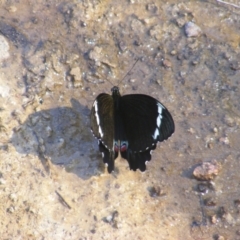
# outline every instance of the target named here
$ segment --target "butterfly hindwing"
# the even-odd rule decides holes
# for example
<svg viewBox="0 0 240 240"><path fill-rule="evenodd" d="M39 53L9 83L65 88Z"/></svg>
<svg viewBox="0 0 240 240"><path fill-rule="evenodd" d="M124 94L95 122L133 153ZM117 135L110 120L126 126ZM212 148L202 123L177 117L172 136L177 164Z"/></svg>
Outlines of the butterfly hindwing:
<svg viewBox="0 0 240 240"><path fill-rule="evenodd" d="M117 157L117 155L118 153L112 151L106 148L100 140L99 141L99 150L102 154L103 161L106 165L107 163L107 168L109 173L111 173L114 169L114 161Z"/></svg>

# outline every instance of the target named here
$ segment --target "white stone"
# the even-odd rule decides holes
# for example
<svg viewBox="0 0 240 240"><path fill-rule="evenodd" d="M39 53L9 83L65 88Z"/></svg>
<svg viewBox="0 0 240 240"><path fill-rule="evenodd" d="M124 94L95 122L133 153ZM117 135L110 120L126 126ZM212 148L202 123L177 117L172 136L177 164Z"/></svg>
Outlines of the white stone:
<svg viewBox="0 0 240 240"><path fill-rule="evenodd" d="M9 53L9 46L8 42L4 36L0 35L0 61L1 61L9 57L10 56Z"/></svg>

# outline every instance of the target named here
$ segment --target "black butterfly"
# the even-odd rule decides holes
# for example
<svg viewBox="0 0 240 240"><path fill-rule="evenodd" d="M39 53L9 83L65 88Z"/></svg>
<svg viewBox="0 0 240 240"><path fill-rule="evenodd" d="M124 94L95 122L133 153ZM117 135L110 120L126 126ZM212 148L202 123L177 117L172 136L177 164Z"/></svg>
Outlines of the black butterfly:
<svg viewBox="0 0 240 240"><path fill-rule="evenodd" d="M151 151L155 149L158 141L162 141L165 140L173 134L175 128L173 119L166 107L153 97L141 94L133 94L121 96L118 87L114 86L111 90L113 95L103 93L97 96L92 106L90 119L91 123L91 128L94 135L98 140L99 149L102 154L104 163L107 164L108 172L111 173L114 169L114 161L120 152L122 157L128 161L130 169L137 170L138 168L142 171L146 170L145 162L151 160Z"/></svg>

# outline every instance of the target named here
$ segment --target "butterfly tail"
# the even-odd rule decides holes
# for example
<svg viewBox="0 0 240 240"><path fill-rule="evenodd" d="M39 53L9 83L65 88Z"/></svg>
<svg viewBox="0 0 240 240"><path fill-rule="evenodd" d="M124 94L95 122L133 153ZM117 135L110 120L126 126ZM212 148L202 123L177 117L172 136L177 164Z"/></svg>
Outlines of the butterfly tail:
<svg viewBox="0 0 240 240"><path fill-rule="evenodd" d="M145 151L141 152L134 152L128 148L127 151L121 153L122 157L126 159L127 160L129 164L130 170L134 170L135 171L138 169L140 169L142 172L146 170L146 161L150 161L151 159L151 151L155 149L156 148L156 144L155 143L152 147Z"/></svg>
<svg viewBox="0 0 240 240"><path fill-rule="evenodd" d="M101 143L103 142L99 141L99 150L102 154L103 161L106 165L107 164L108 173L111 173L114 169L114 161L116 157L117 159L117 153L112 152L114 151L110 151Z"/></svg>

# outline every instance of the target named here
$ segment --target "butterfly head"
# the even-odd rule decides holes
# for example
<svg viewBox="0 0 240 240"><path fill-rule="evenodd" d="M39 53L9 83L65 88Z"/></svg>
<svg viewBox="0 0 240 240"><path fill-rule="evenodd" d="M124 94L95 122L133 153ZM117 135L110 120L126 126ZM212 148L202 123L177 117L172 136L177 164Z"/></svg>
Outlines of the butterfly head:
<svg viewBox="0 0 240 240"><path fill-rule="evenodd" d="M111 89L113 98L115 96L116 98L116 96L120 97L120 95L119 88L116 86L115 86Z"/></svg>

